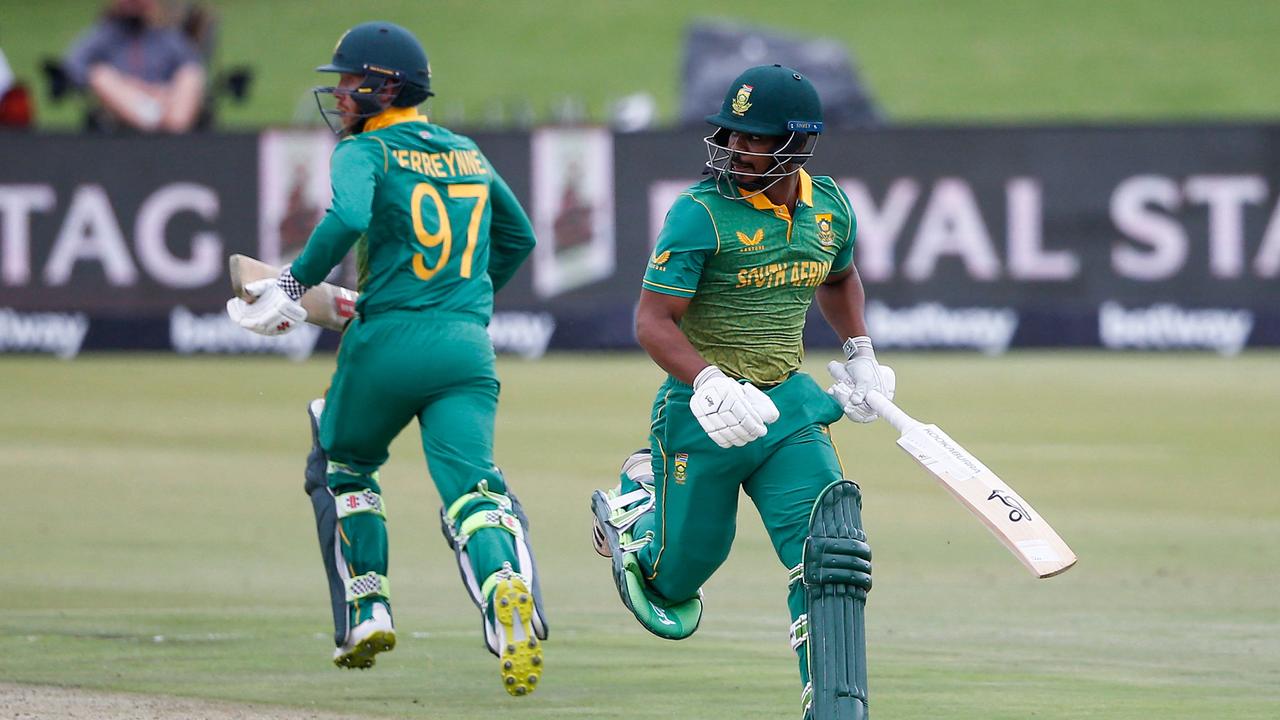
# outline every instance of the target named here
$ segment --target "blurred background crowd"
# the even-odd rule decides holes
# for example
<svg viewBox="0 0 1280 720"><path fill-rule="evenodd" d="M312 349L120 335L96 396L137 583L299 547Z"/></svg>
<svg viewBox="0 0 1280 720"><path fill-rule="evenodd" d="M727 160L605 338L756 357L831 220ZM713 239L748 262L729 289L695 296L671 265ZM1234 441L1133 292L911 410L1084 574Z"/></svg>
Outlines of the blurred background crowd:
<svg viewBox="0 0 1280 720"><path fill-rule="evenodd" d="M66 0L38 5L5 0L0 40L0 125L47 130L175 132L315 124L311 68L320 63L342 29L375 15L408 25L421 35L436 68L438 97L432 110L443 123L466 127L521 128L550 123L606 123L623 132L700 122L708 103L740 68L768 58L806 71L821 89L833 127L863 127L894 123L1267 118L1280 113L1280 90L1269 74L1280 54L1265 30L1280 21L1280 5L1250 0L1229 0L1211 10L1192 2L1086 2L974 0L963 4L921 0L887 4L821 1L794 8L758 2L573 3L557 0L498 3L447 1L427 4L394 0L369 8L291 0Z"/></svg>

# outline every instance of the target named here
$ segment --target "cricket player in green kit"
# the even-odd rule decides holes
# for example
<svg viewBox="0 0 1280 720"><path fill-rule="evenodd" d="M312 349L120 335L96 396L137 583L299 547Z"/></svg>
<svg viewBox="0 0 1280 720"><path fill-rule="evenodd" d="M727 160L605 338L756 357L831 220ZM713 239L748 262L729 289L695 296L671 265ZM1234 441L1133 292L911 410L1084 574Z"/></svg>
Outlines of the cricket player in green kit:
<svg viewBox="0 0 1280 720"><path fill-rule="evenodd" d="M867 718L864 602L871 585L870 549L862 531L860 490L844 473L827 428L843 414L861 423L878 418L863 400L871 388L893 396L894 374L877 363L863 318L864 291L851 259L857 225L847 197L830 177L812 177L802 169L822 130L821 105L811 82L792 69L775 65L749 68L729 88L719 112L707 119L717 130L707 138L711 177L685 191L671 207L645 274L636 319L636 337L655 362L670 374L657 393L651 414L650 445L626 460L618 487L592 495L596 550L613 561L613 576L623 602L647 630L667 639L681 639L695 632L702 614L702 585L726 558L733 540L740 486L757 506L779 560L791 571L786 600L791 614L791 644L799 656L804 717L816 720ZM828 323L845 341L846 360L829 366L837 381L827 392L799 369L803 355L802 332L807 311L815 297Z"/></svg>
<svg viewBox="0 0 1280 720"><path fill-rule="evenodd" d="M443 500L441 522L469 594L480 610L486 646L499 657L503 684L513 696L533 692L543 669L541 641L547 634L525 515L493 460L494 425L499 389L488 327L495 294L511 277L535 245L530 221L507 185L471 140L430 122L416 108L431 94L429 65L422 47L409 31L382 21L352 27L338 42L331 62L317 70L340 74L337 87L317 88L317 97L333 95L337 109L320 109L342 137L331 157L333 203L296 260L279 275L246 288L256 301L231 300L227 310L242 326L264 334L279 334L306 319L298 297L325 278L353 246L357 252L360 294L355 317L343 335L332 383L324 398L309 406L315 443L305 473L328 577L335 624L335 663L341 667L369 668L379 652L393 649L396 637L391 614L386 516L377 470L387 460L389 443L416 417L429 470Z"/></svg>

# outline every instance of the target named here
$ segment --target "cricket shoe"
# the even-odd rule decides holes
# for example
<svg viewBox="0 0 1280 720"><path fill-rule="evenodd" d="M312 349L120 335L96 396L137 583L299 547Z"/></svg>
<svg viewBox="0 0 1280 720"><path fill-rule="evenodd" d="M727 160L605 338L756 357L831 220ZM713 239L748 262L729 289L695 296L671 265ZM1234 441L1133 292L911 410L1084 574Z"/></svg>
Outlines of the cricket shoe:
<svg viewBox="0 0 1280 720"><path fill-rule="evenodd" d="M502 681L507 692L514 696L523 696L532 693L537 687L543 668L542 646L534 632L532 622L534 607L533 596L523 579L516 574L501 580L495 588L490 606L493 615L492 626L498 644Z"/></svg>
<svg viewBox="0 0 1280 720"><path fill-rule="evenodd" d="M348 634L347 641L341 646L335 649L333 661L338 667L353 669L370 669L375 663L375 656L379 653L393 650L396 643L396 636L389 611L384 603L372 602L367 613L368 617L356 624ZM362 608L360 615L366 615Z"/></svg>
<svg viewBox="0 0 1280 720"><path fill-rule="evenodd" d="M613 552L603 523L611 524L619 533L629 530L641 516L652 509L654 499L653 476L651 466L652 456L649 448L642 448L631 455L623 462L619 485L607 491L596 491L593 496L593 547L600 556L611 559ZM600 496L609 509L607 519L603 520L594 510L596 502L595 496Z"/></svg>

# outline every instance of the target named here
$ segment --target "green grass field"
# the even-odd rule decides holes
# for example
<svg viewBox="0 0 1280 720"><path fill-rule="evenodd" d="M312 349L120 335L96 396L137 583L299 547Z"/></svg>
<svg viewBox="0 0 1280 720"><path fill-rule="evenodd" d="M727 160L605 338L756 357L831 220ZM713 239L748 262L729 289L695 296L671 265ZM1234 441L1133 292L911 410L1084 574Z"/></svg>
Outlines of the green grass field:
<svg viewBox="0 0 1280 720"><path fill-rule="evenodd" d="M751 506L745 502L733 556L706 588L707 616L699 633L684 643L663 642L643 632L618 602L606 565L589 547L587 495L611 481L622 458L642 442L648 404L659 373L637 354L501 361L504 391L498 429L499 459L531 512L552 625L547 674L534 697L518 700L505 695L437 526L437 501L410 431L398 441L384 473L400 646L368 674L345 673L331 667L327 598L300 471L308 442L303 405L328 379L331 357L298 364L270 359L92 356L69 362L0 357L0 459L6 503L0 588L0 677L7 681L246 701L383 717L489 720L518 709L520 718L795 718L798 694L783 602L787 572L774 559ZM872 703L877 718L952 718L956 720L1274 718L1280 702L1280 486L1277 481L1280 380L1276 353L1252 353L1233 359L1194 355L1020 353L999 358L891 353L904 408L945 428L1035 504L1077 550L1080 565L1056 579L1035 581L971 517L894 445L892 428L841 423L832 429L845 461L864 488L866 526L877 559L869 612Z"/></svg>
<svg viewBox="0 0 1280 720"><path fill-rule="evenodd" d="M224 110L223 127L249 128L290 123L295 115L315 120L314 105L307 90L321 80L311 69L326 61L341 30L368 19L387 19L413 28L426 45L435 71L433 111L450 124L474 126L493 104L527 100L540 120L551 117L551 106L567 96L582 100L591 118L602 119L610 102L630 93L651 92L664 119L675 116L684 31L691 20L715 18L770 27L797 37L819 36L837 39L854 53L873 93L893 120L904 122L1203 119L1280 117L1280 85L1272 80L1280 55L1273 30L1280 25L1280 3L1257 0L1064 0L898 0L812 0L799 6L773 0L652 0L648 2L548 0L381 0L374 11L360 4L301 0L204 0L222 16L217 66L251 65L257 77L249 103ZM43 57L60 55L96 14L102 0L63 0L41 3L0 0L0 45L18 75L44 90L38 68ZM78 104L50 105L42 95L37 114L42 128L78 128Z"/></svg>

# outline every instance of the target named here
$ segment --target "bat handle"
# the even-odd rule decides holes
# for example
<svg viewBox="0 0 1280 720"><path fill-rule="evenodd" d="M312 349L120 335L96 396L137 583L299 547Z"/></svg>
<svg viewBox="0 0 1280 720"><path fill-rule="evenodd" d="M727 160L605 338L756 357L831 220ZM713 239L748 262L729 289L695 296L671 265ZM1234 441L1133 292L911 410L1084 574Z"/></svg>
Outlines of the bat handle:
<svg viewBox="0 0 1280 720"><path fill-rule="evenodd" d="M901 434L905 434L911 430L923 424L910 416L877 390L871 390L866 397L866 403L894 427Z"/></svg>

